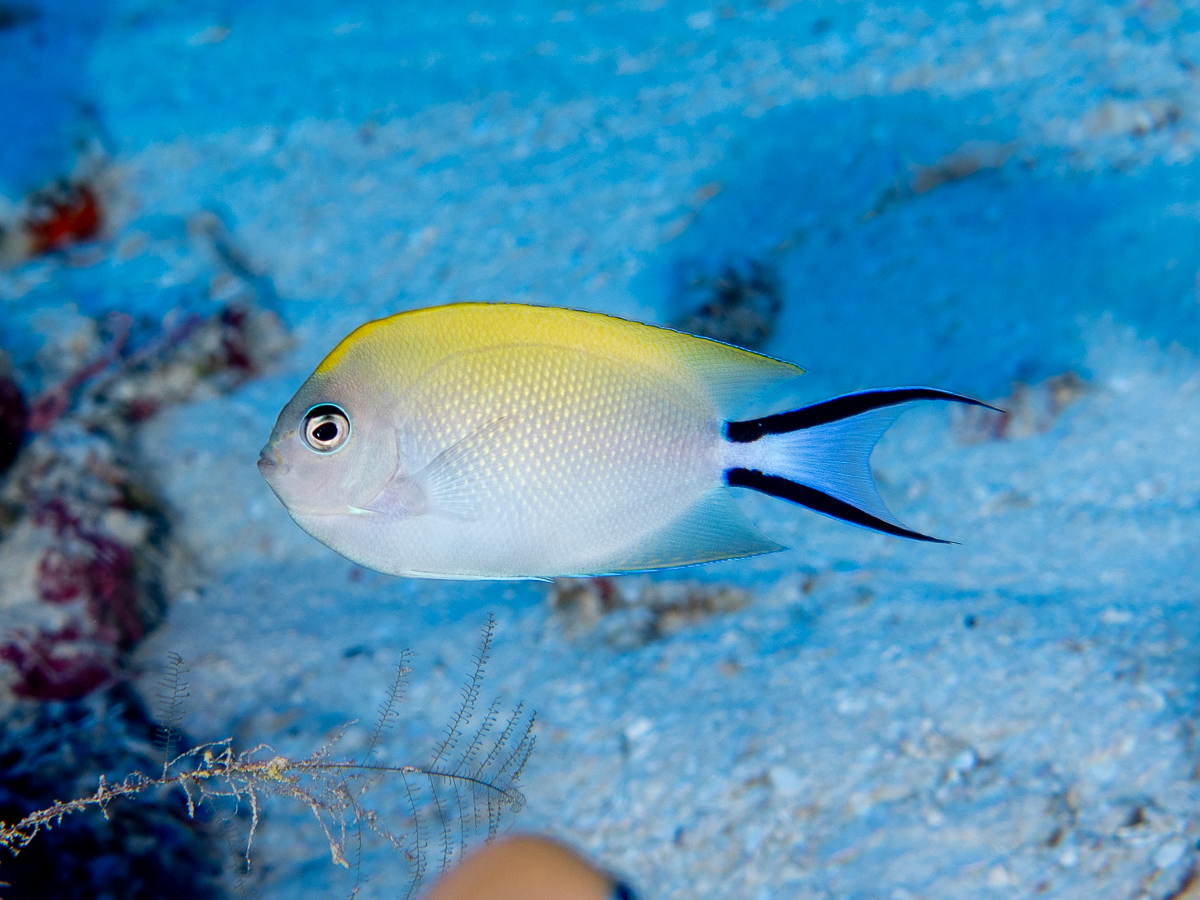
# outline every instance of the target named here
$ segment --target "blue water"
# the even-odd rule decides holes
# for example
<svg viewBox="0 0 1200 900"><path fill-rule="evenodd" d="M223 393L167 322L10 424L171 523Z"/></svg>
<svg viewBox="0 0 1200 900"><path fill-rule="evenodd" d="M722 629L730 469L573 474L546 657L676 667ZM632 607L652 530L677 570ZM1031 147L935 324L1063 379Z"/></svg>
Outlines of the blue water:
<svg viewBox="0 0 1200 900"><path fill-rule="evenodd" d="M1200 308L1194 278L1200 266L1200 221L1168 210L1200 200L1200 166L1149 165L1133 173L1055 171L1055 160L1019 153L1006 165L887 206L876 216L863 220L894 183L908 183L912 163L932 163L972 139L1006 142L1016 138L1011 123L996 121L986 96L951 103L915 93L891 97L799 104L740 127L725 161L704 177L722 182L724 188L684 234L658 251L642 288L669 303L677 279L760 258L775 261L784 279L788 300L775 349L791 353L812 371L814 387L834 391L896 383L951 384L960 390L998 396L1015 380L1034 381L1085 365L1080 328L1106 314L1161 343L1200 349ZM773 250L789 238L789 249Z"/></svg>

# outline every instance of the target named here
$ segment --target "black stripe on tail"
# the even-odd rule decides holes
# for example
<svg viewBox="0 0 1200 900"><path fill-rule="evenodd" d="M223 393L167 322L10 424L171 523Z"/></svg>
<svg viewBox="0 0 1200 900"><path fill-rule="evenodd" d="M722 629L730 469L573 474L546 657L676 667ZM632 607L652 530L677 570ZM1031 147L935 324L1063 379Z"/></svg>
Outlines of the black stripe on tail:
<svg viewBox="0 0 1200 900"><path fill-rule="evenodd" d="M938 389L922 387L910 387L856 392L794 410L751 420L726 423L725 433L728 440L737 443L749 443L769 434L783 434L851 417L875 409L920 400L943 400L975 405L1002 412L994 406L969 397Z"/></svg>
<svg viewBox="0 0 1200 900"><path fill-rule="evenodd" d="M740 468L726 470L725 479L729 486L746 487L791 501L828 516L896 536L933 543L952 544L957 542L940 539L919 533L888 522L834 497L815 489L779 476L767 475L760 471Z"/></svg>
<svg viewBox="0 0 1200 900"><path fill-rule="evenodd" d="M835 483L838 476L848 479L843 483L852 485L854 468L860 464L869 484L859 487L863 502L857 505L823 490L782 475L765 472L755 468L733 467L724 472L726 483L731 486L746 487L791 501L825 515L896 536L934 543L954 543L907 529L891 518L877 493L869 475L868 458L875 441L887 426L884 422L876 434L871 435L863 457L855 459L853 450L827 473ZM732 443L748 444L770 436L779 436L855 418L871 411L921 400L953 401L1000 411L988 404L963 395L926 387L907 387L856 392L798 409L756 419L725 423L725 436ZM834 491L853 498L856 491ZM868 511L872 506L887 519Z"/></svg>

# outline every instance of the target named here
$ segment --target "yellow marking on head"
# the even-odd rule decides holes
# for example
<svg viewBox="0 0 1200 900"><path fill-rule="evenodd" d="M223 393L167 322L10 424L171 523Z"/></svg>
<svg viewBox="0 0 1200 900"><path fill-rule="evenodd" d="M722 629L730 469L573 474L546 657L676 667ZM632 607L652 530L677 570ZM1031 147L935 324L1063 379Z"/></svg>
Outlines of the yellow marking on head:
<svg viewBox="0 0 1200 900"><path fill-rule="evenodd" d="M325 358L315 370L314 374L324 374L334 369L342 360L348 351L361 340L383 335L378 333L389 330L394 320L407 315L422 312L422 310L414 310L366 323L358 327L343 339Z"/></svg>

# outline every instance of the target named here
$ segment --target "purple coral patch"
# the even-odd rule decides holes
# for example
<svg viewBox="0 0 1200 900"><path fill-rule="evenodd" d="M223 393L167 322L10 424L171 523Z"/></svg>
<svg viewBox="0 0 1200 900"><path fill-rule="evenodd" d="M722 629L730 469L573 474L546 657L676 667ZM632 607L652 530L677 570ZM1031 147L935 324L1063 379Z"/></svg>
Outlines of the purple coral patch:
<svg viewBox="0 0 1200 900"><path fill-rule="evenodd" d="M113 679L114 661L106 657L101 646L87 639L75 628L69 626L54 632L11 632L4 644L0 646L0 658L13 665L20 677L13 687L14 694L25 698L41 700L66 700L81 697Z"/></svg>

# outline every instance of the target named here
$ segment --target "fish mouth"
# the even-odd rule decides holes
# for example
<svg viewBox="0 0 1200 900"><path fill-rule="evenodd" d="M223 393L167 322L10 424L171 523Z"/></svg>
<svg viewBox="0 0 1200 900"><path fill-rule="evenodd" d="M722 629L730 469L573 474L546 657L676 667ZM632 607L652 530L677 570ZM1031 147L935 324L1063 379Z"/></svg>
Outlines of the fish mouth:
<svg viewBox="0 0 1200 900"><path fill-rule="evenodd" d="M257 467L262 475L266 477L281 470L282 466L282 460L278 453L269 445L261 450L257 463Z"/></svg>

